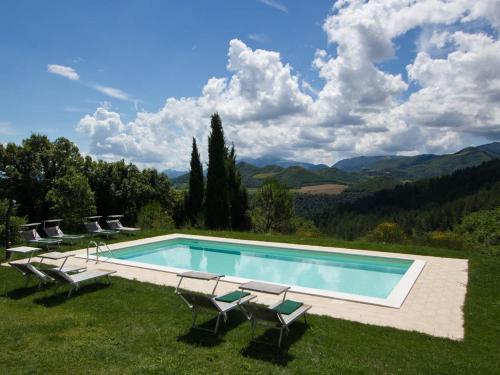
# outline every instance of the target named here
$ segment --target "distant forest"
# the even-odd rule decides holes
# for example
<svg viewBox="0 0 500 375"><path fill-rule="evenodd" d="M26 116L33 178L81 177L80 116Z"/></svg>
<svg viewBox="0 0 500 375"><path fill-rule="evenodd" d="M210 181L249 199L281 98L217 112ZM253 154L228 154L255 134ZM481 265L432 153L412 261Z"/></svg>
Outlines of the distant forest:
<svg viewBox="0 0 500 375"><path fill-rule="evenodd" d="M345 239L355 239L363 236L382 222L392 222L398 224L408 235L439 230L449 230L460 221L463 216L471 212L491 209L500 206L500 160L496 159L477 166L459 170L450 175L435 178L425 179L410 183L399 185L392 189L381 190L368 195L360 194L342 194L338 196L318 196L298 195L295 200L296 213L301 216L312 219L321 231Z"/></svg>

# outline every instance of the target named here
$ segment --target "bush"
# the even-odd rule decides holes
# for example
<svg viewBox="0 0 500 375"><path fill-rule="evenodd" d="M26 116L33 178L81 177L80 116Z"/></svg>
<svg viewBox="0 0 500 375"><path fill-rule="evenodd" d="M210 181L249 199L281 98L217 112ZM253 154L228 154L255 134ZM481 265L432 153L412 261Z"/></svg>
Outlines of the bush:
<svg viewBox="0 0 500 375"><path fill-rule="evenodd" d="M312 220L307 219L300 217L294 217L292 220L292 225L296 234L300 236L307 237L319 237L321 233L320 232L316 227L313 222Z"/></svg>
<svg viewBox="0 0 500 375"><path fill-rule="evenodd" d="M431 246L448 248L451 249L458 250L463 248L463 240L456 234L452 232L435 231L428 234L425 242Z"/></svg>
<svg viewBox="0 0 500 375"><path fill-rule="evenodd" d="M153 202L155 203L150 203L142 207L138 215L138 226L143 229L172 229L175 225L174 221L171 216L158 202Z"/></svg>
<svg viewBox="0 0 500 375"><path fill-rule="evenodd" d="M10 240L11 244L17 244L22 242L21 236L20 236L19 232L21 229L21 225L26 224L26 219L23 217L11 216L10 221ZM4 217L0 225L0 247L3 247L5 242L5 228Z"/></svg>
<svg viewBox="0 0 500 375"><path fill-rule="evenodd" d="M463 238L465 247L481 251L488 254L495 255L500 254L500 206L495 209L475 212L464 217L461 224L460 224L454 228L454 232Z"/></svg>
<svg viewBox="0 0 500 375"><path fill-rule="evenodd" d="M405 241L406 237L403 230L395 223L389 222L385 222L380 224L373 230L368 234L368 238L373 241L379 242L390 243L400 243Z"/></svg>

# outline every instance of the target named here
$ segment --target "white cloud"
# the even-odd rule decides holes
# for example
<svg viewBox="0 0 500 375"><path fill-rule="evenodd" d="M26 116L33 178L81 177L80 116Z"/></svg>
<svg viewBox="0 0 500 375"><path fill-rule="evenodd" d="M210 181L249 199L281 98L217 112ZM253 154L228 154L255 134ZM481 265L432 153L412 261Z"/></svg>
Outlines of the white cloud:
<svg viewBox="0 0 500 375"><path fill-rule="evenodd" d="M230 76L209 78L198 96L183 98L168 98L159 112L139 112L134 120L124 123L118 113L103 107L79 121L78 130L89 134L92 153L110 158L124 157L135 162L163 167L185 168L190 154L191 136L198 139L202 154L206 159L206 144L211 114L218 111L222 118L227 139L234 142L240 156L272 155L318 162L332 163L344 155L393 153L412 154L419 152L450 152L474 142L500 139L500 70L500 45L497 37L467 26L470 22L478 20L498 28L497 17L491 14L497 7L496 2L464 0L446 1L358 0L337 2L323 25L331 46L329 51L318 49L312 64L324 82L323 87L313 88L285 63L278 52L250 48L237 38L229 42L227 70ZM421 32L415 43L419 49L415 58L407 67L408 83L402 75L383 70L380 63L397 57L398 49L395 39L418 26ZM410 83L413 91L408 93Z"/></svg>
<svg viewBox="0 0 500 375"><path fill-rule="evenodd" d="M73 68L66 66L54 64L48 64L47 67L48 72L62 76L67 78L71 80L77 80L80 78L78 74Z"/></svg>
<svg viewBox="0 0 500 375"><path fill-rule="evenodd" d="M274 8L277 9L282 12L288 13L288 9L284 4L279 1L275 0L258 0L262 3L266 5Z"/></svg>
<svg viewBox="0 0 500 375"><path fill-rule="evenodd" d="M250 34L248 35L248 39L260 43L265 43L269 42L269 36L263 33L253 33L255 34Z"/></svg>
<svg viewBox="0 0 500 375"><path fill-rule="evenodd" d="M121 90L116 88L103 86L99 85L94 85L93 88L101 93L110 97L122 100L128 101L132 101L132 99L128 94Z"/></svg>

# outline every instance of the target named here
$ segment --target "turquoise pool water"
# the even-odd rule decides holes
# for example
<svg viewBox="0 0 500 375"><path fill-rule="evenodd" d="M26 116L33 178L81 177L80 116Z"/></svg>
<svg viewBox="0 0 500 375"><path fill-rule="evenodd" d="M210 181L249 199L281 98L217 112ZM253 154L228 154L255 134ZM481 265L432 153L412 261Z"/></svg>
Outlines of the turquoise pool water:
<svg viewBox="0 0 500 375"><path fill-rule="evenodd" d="M129 247L113 251L112 258L155 265L215 273L231 276L301 287L353 294L362 296L387 298L413 262L412 260L334 253L330 253L274 247L187 239L170 240Z"/></svg>

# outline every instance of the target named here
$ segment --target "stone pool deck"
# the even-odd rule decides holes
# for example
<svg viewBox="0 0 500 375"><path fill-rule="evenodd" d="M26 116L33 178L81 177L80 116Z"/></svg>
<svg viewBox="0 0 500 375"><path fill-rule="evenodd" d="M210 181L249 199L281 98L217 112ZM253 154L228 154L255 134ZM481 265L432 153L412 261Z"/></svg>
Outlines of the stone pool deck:
<svg viewBox="0 0 500 375"><path fill-rule="evenodd" d="M400 309L394 308L291 292L286 297L312 305L310 313L369 324L419 332L460 341L464 338L463 306L465 299L468 277L468 260L382 252L324 247L325 251L348 251L354 254L386 256L410 259L420 259L427 262ZM84 265L90 269L103 268L117 271L116 276L161 285L175 287L179 280L175 273L108 262L104 259L97 264L93 261L86 262L86 249L71 252L77 255L69 259L67 264ZM185 279L182 284L183 288L210 293L214 284L209 282ZM150 238L109 245L113 249L174 238L171 235ZM237 284L221 280L217 289L218 294L234 290ZM276 301L278 297L257 293L259 303L270 304ZM222 238L182 235L182 237L221 241ZM273 245L291 246L289 244L273 243ZM260 243L255 241L247 241L256 244Z"/></svg>

